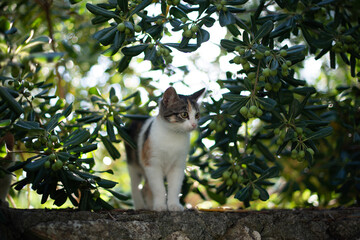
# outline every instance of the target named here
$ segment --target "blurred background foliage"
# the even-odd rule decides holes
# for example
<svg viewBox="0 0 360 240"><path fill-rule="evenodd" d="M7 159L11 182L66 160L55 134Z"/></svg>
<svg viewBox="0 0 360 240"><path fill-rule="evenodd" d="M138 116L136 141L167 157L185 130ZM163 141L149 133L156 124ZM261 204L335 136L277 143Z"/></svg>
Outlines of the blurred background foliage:
<svg viewBox="0 0 360 240"><path fill-rule="evenodd" d="M199 130L192 135L192 148L183 188L182 200L190 207L209 208L224 206L235 208L288 208L314 206L329 207L358 205L360 185L360 167L359 51L359 1L313 0L228 0L185 0L134 1L118 0L101 1L59 0L7 1L0 2L0 100L1 176L16 175L8 198L11 206L20 208L69 207L91 210L131 207L129 178L127 174L123 142L135 145L126 132L126 124L133 119L146 119L148 115L156 115L156 103L163 89L170 85L187 90L189 94L204 85L209 90L203 101L203 111ZM311 82L302 78L313 58L323 63L318 78ZM209 78L201 81L182 81L196 71L202 73L199 78ZM201 58L201 49L216 52L216 57L211 60ZM15 151L15 164L9 168L5 159ZM9 134L15 139L15 149L8 149Z"/></svg>

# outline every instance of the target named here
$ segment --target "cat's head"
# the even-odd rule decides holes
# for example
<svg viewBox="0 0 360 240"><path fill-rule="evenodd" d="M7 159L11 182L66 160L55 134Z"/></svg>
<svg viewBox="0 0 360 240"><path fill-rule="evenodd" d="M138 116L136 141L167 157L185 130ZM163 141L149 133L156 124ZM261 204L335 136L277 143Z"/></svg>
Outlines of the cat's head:
<svg viewBox="0 0 360 240"><path fill-rule="evenodd" d="M176 131L181 132L189 132L197 128L200 115L198 101L200 97L204 92L205 88L202 89L190 95L185 95L177 94L176 90L172 87L169 87L164 93L162 98L160 102L160 106L159 115L163 119Z"/></svg>

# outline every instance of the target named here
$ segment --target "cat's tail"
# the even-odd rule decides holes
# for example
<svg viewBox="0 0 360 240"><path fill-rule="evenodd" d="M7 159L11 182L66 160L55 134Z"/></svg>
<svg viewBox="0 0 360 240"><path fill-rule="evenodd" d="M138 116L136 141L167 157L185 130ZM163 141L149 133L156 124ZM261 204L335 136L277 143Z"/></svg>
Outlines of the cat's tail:
<svg viewBox="0 0 360 240"><path fill-rule="evenodd" d="M140 163L137 149L132 148L129 144L125 143L125 147L127 160L127 164L130 177L131 181L131 187L132 197L134 204L135 209L150 209L151 204L148 199L147 194L148 188L146 183L140 190L140 184L142 184L146 179L144 171ZM126 131L128 134L134 141L137 144L138 137L142 127L146 121L138 120L134 120L127 126ZM150 193L151 195L151 190Z"/></svg>

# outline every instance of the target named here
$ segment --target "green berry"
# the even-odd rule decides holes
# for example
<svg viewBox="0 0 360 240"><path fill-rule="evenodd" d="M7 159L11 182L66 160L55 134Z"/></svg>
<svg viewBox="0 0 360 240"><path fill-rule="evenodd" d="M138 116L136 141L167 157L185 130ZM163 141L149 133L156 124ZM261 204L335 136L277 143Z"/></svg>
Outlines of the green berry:
<svg viewBox="0 0 360 240"><path fill-rule="evenodd" d="M257 117L261 117L263 115L263 111L259 108L258 107L256 114Z"/></svg>
<svg viewBox="0 0 360 240"><path fill-rule="evenodd" d="M282 70L288 70L288 65L285 63L284 62L281 66Z"/></svg>
<svg viewBox="0 0 360 240"><path fill-rule="evenodd" d="M210 129L215 130L217 125L215 121L213 119L208 126Z"/></svg>
<svg viewBox="0 0 360 240"><path fill-rule="evenodd" d="M254 105L253 105L249 108L249 112L253 115L257 114L257 112L258 108Z"/></svg>
<svg viewBox="0 0 360 240"><path fill-rule="evenodd" d="M260 194L260 191L258 189L254 188L252 193L252 197L254 200L259 198Z"/></svg>
<svg viewBox="0 0 360 240"><path fill-rule="evenodd" d="M142 30L141 26L137 25L135 25L134 28L135 32L141 32Z"/></svg>
<svg viewBox="0 0 360 240"><path fill-rule="evenodd" d="M270 71L270 75L274 77L275 76L277 75L277 69L273 69L271 70Z"/></svg>
<svg viewBox="0 0 360 240"><path fill-rule="evenodd" d="M119 100L120 99L116 96L112 96L111 99L112 104L113 103L117 103Z"/></svg>
<svg viewBox="0 0 360 240"><path fill-rule="evenodd" d="M242 106L244 107L241 107L240 112L243 116L246 116L248 113L248 108L246 106Z"/></svg>
<svg viewBox="0 0 360 240"><path fill-rule="evenodd" d="M199 30L199 26L197 25L193 25L190 30L195 33L196 32L200 31Z"/></svg>
<svg viewBox="0 0 360 240"><path fill-rule="evenodd" d="M276 144L280 146L281 145L284 143L282 139L280 138L278 138L276 142Z"/></svg>
<svg viewBox="0 0 360 240"><path fill-rule="evenodd" d="M266 55L264 56L270 56L271 52L268 50L266 50L264 54Z"/></svg>
<svg viewBox="0 0 360 240"><path fill-rule="evenodd" d="M235 49L236 52L238 52L242 49L241 46L236 46Z"/></svg>
<svg viewBox="0 0 360 240"><path fill-rule="evenodd" d="M260 60L264 58L264 54L260 52L257 51L254 56L256 59Z"/></svg>
<svg viewBox="0 0 360 240"><path fill-rule="evenodd" d="M124 23L119 23L117 26L117 30L121 32L125 31L126 27Z"/></svg>
<svg viewBox="0 0 360 240"><path fill-rule="evenodd" d="M272 85L270 83L266 83L265 86L265 90L270 91L272 90Z"/></svg>
<svg viewBox="0 0 360 240"><path fill-rule="evenodd" d="M305 151L301 150L301 152L300 150L298 154L299 158L304 158L305 156Z"/></svg>
<svg viewBox="0 0 360 240"><path fill-rule="evenodd" d="M235 171L231 176L231 178L233 181L237 181L238 177L238 175Z"/></svg>
<svg viewBox="0 0 360 240"><path fill-rule="evenodd" d="M307 148L306 151L310 153L312 155L314 155L314 150L310 148Z"/></svg>
<svg viewBox="0 0 360 240"><path fill-rule="evenodd" d="M54 163L54 164L58 170L62 168L63 166L63 162L59 160Z"/></svg>
<svg viewBox="0 0 360 240"><path fill-rule="evenodd" d="M76 169L76 166L72 164L68 164L69 171L70 170L72 171Z"/></svg>
<svg viewBox="0 0 360 240"><path fill-rule="evenodd" d="M297 132L300 136L303 132L303 129L300 127L296 127L295 132L296 130L296 134Z"/></svg>
<svg viewBox="0 0 360 240"><path fill-rule="evenodd" d="M281 49L283 50L280 50L280 55L283 57L287 56L287 51L285 49Z"/></svg>
<svg viewBox="0 0 360 240"><path fill-rule="evenodd" d="M225 173L224 171L222 175L223 179L225 179L226 180L230 178L230 172L229 171L225 171Z"/></svg>
<svg viewBox="0 0 360 240"><path fill-rule="evenodd" d="M240 64L241 62L241 57L239 56L235 56L233 60L234 63L236 64Z"/></svg>
<svg viewBox="0 0 360 240"><path fill-rule="evenodd" d="M250 70L250 65L247 61L247 63L243 64L243 69L246 71Z"/></svg>
<svg viewBox="0 0 360 240"><path fill-rule="evenodd" d="M245 49L244 48L240 48L238 51L238 52L240 55L244 55L245 53Z"/></svg>
<svg viewBox="0 0 360 240"><path fill-rule="evenodd" d="M53 142L54 143L58 141L58 137L55 135L51 135L50 139L52 143Z"/></svg>
<svg viewBox="0 0 360 240"><path fill-rule="evenodd" d="M193 37L192 36L192 31L190 30L186 30L183 32L183 36L189 38Z"/></svg>
<svg viewBox="0 0 360 240"><path fill-rule="evenodd" d="M157 19L156 22L157 25L161 25L163 23L163 19Z"/></svg>
<svg viewBox="0 0 360 240"><path fill-rule="evenodd" d="M289 60L287 60L286 63L287 66L291 66L292 64L293 63Z"/></svg>
<svg viewBox="0 0 360 240"><path fill-rule="evenodd" d="M233 184L233 180L229 178L229 179L226 180L226 185L228 186L232 186Z"/></svg>
<svg viewBox="0 0 360 240"><path fill-rule="evenodd" d="M128 35L132 34L131 33L131 30L128 28L125 29L125 34Z"/></svg>
<svg viewBox="0 0 360 240"><path fill-rule="evenodd" d="M50 161L46 161L44 164L44 167L48 169L48 167L49 169L51 165Z"/></svg>
<svg viewBox="0 0 360 240"><path fill-rule="evenodd" d="M56 154L53 153L49 155L49 159L53 161L56 159Z"/></svg>
<svg viewBox="0 0 360 240"><path fill-rule="evenodd" d="M268 77L270 75L270 71L272 71L268 68L267 68L263 69L263 70L262 74L266 77Z"/></svg>
<svg viewBox="0 0 360 240"><path fill-rule="evenodd" d="M248 78L251 80L255 79L256 75L256 73L255 72L251 72L248 74Z"/></svg>
<svg viewBox="0 0 360 240"><path fill-rule="evenodd" d="M266 79L265 76L261 75L259 78L260 83L261 82L265 82Z"/></svg>

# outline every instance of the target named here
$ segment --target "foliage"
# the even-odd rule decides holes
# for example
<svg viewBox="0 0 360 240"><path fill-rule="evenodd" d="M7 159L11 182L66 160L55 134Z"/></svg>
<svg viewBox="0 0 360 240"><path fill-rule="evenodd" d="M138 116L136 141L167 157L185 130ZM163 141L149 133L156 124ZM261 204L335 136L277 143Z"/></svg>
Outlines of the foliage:
<svg viewBox="0 0 360 240"><path fill-rule="evenodd" d="M110 72L116 68L118 72L115 76L131 71L130 64L134 58L150 61L153 70L167 70L177 52L194 52L210 39L211 31L217 24L229 31L219 43L225 54L233 56L230 63L238 67L237 72L226 72L226 78L217 82L227 92L218 100L211 97L205 102L203 117L200 122L200 134L193 148L190 163L194 166L184 187L184 196L191 191L222 204L232 195L247 207L253 199L268 200L276 178L285 179L287 185L280 190L284 200L292 201L297 190L309 189L317 194L323 206L330 205L335 193L339 204L352 204L359 196L359 116L358 83L342 87L330 93L322 93L299 78L299 70L308 55L321 59L328 53L330 68L340 68L351 75L350 79L358 77L359 39L358 10L356 1L314 0L283 0L271 1L223 0L219 1L201 0L177 0L145 1L110 0L96 4L73 1L65 5L68 12L57 12L63 7L51 5L51 1L31 3L19 1L1 3L4 14L0 19L1 46L1 88L0 138L8 132L13 133L19 149L32 155L4 172L23 169L27 176L15 184L18 191L28 184L42 196L42 204L50 196L59 207L68 199L81 209L112 208L99 195L98 188L106 188L116 197L125 203L128 197L111 189L117 183L97 176L93 168L96 162L91 155L101 142L113 160L122 156L115 145L122 140L135 147L134 143L126 133L125 122L132 118L147 118L133 113L144 113L139 108L141 101L139 93L135 92L119 101L114 88L109 88L109 94L102 94L95 86L84 93L69 80L78 72L85 73L95 64L100 51L111 60ZM64 24L76 26L72 34L83 40L71 45L72 39L54 35L55 17L64 20ZM27 9L39 5L44 15L33 20L32 31L19 24L36 16L21 13L21 8ZM147 112L152 109L150 103L155 97L148 79L142 79L142 85L150 91L150 101L142 103ZM67 91L77 97L72 105L65 101ZM181 38L169 43L167 36L177 36L177 31L181 33ZM86 39L91 34L103 47L102 48ZM80 68L72 72L66 65L71 62ZM17 20L11 10L16 6L20 14ZM91 13L91 27L87 18L75 21ZM43 67L55 69L45 76ZM42 29L42 22L48 22L47 30ZM57 96L53 96L55 81ZM70 16L75 11L76 17Z"/></svg>

